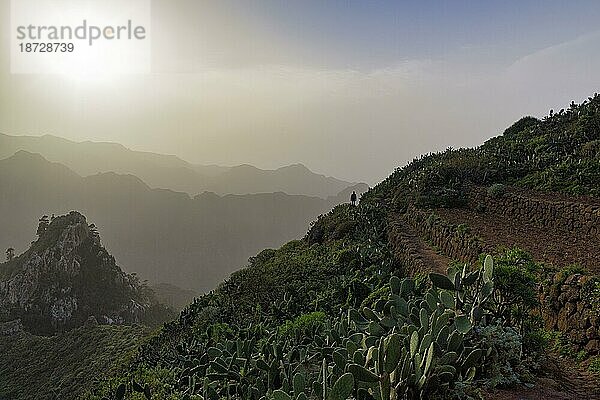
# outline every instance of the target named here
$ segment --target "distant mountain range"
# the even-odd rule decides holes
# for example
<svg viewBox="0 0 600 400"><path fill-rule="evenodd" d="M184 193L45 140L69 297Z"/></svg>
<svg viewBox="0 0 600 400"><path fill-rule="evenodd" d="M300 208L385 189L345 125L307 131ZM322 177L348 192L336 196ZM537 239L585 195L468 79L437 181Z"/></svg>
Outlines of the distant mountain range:
<svg viewBox="0 0 600 400"><path fill-rule="evenodd" d="M135 175L151 187L185 192L193 195L208 191L222 195L227 194L248 194L282 192L293 195L304 195L325 198L336 195L354 183L314 173L300 163L272 170L264 170L248 165L229 167L191 164L175 156L136 151L131 150L117 143L75 142L51 135L37 136L11 136L0 133L0 159L6 158L21 150L40 154L49 161L61 163L83 177L98 173L110 172Z"/></svg>
<svg viewBox="0 0 600 400"><path fill-rule="evenodd" d="M18 253L26 249L35 236L34 227L41 215L63 214L73 210L81 211L103 234L104 244L125 271L134 272L153 283L169 283L198 292L211 289L261 248L277 246L306 232L310 221L337 204L347 201L352 190L360 193L366 190L366 185L344 188L338 196L324 198L287 194L282 192L272 193L221 196L208 192L192 197L186 193L163 189L153 189L137 176L112 172L100 173L83 177L63 164L49 161L40 155L21 150L0 162L0 214L2 221L0 232L0 249L15 248ZM117 149L116 154L128 154L133 158L137 157L167 176L178 177L177 170L168 170L179 160L173 157L133 152L117 145L99 145L99 148ZM78 149L95 148L96 144L70 142L73 154L64 151L64 155L84 163L87 158L91 169L93 149L77 155ZM120 159L107 150L106 158L114 158L114 169L125 170L125 155ZM46 137L39 140L61 141L55 138ZM129 165L136 168L143 164L133 162ZM7 148L2 144L0 148L4 154ZM107 159L105 167L109 168L111 164Z"/></svg>

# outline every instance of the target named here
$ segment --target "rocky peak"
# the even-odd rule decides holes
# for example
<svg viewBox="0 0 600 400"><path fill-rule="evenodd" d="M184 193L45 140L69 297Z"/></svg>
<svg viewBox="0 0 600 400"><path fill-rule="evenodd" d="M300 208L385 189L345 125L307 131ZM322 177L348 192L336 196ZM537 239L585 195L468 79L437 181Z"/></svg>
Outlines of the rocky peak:
<svg viewBox="0 0 600 400"><path fill-rule="evenodd" d="M115 260L101 244L100 235L93 224L88 224L83 214L73 211L66 215L50 219L42 218L38 230L38 238L26 252L0 267L10 271L0 275L0 322L20 318L27 330L38 333L52 333L82 325L91 316L106 323L142 322L154 302L153 294L133 276L124 273L116 264Z"/></svg>

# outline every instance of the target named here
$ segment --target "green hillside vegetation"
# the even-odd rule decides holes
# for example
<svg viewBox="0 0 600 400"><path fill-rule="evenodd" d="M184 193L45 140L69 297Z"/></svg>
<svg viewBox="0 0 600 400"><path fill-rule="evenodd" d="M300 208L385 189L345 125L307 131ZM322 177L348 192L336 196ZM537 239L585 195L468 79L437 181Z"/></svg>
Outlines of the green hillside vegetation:
<svg viewBox="0 0 600 400"><path fill-rule="evenodd" d="M155 382L153 390L158 397L184 398L195 393L208 398L222 398L229 389L234 399L257 399L281 389L296 399L302 391L309 398L321 398L323 391L334 393L338 379L347 383L350 379L344 372L351 371L353 384L348 394L353 393L360 398L374 398L366 392L385 392L398 385L411 398L444 392L458 380L483 378L514 382L518 370L526 371L515 352L523 343L517 327L506 324L508 313L491 300L494 293L492 261L488 258L486 269L451 270L452 281L442 275L431 275L436 286L429 286L427 277L400 280L402 272L393 264L385 245L384 215L365 201L354 211L348 206L340 206L318 221L303 240L289 243L278 250L266 250L251 260L250 265L234 275L214 292L197 300L181 313L179 320L166 325L161 332L142 347L129 375L106 382L93 398L116 391L120 384L135 381L139 386ZM502 359L510 363L508 372L475 368ZM164 370L172 371L173 380L156 384L155 375ZM388 382L389 375L400 364L405 368L404 379L398 375Z"/></svg>
<svg viewBox="0 0 600 400"><path fill-rule="evenodd" d="M388 197L394 193L397 205L406 205L409 201L425 206L459 206L465 203L465 184L491 185L497 183L515 185L543 191L556 191L571 195L581 195L600 196L600 96L596 94L580 105L573 104L567 109L550 115L542 120L531 117L524 117L506 130L503 135L492 138L479 147L471 149L449 149L442 153L430 154L416 159L405 167L398 169L374 190L381 195Z"/></svg>
<svg viewBox="0 0 600 400"><path fill-rule="evenodd" d="M465 186L472 182L480 185L507 184L579 195L597 196L600 192L600 156L597 150L600 130L600 96L596 96L583 104L539 120L529 117L520 120L503 134L474 149L451 150L422 157L399 170L362 197L357 208L342 204L318 219L303 239L290 242L277 250L264 250L212 292L199 298L139 349L128 373L108 379L87 394L87 399L113 398L250 399L374 399L467 398L468 394L477 397L479 389L530 381L546 341L531 310L536 304L535 289L542 269L525 252L515 249L483 258L477 265L451 265L446 274L434 273L410 276L395 262L387 241L386 226L392 213L409 205L457 206L465 202Z"/></svg>
<svg viewBox="0 0 600 400"><path fill-rule="evenodd" d="M125 365L135 353L135 349L140 343L143 337L148 335L148 329L140 326L86 326L71 331L65 334L49 337L43 337L22 333L17 336L0 336L0 352L2 359L0 366L0 399L22 400L29 399L57 399L76 398L86 390L105 377L119 373L118 365Z"/></svg>

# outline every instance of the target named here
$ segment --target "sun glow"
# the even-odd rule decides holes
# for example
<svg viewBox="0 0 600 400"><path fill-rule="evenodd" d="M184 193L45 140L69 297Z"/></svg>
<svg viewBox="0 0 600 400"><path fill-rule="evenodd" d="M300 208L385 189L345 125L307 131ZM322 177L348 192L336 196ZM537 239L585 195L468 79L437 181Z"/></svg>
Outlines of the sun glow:
<svg viewBox="0 0 600 400"><path fill-rule="evenodd" d="M60 1L40 0L13 0L11 4L11 72L15 74L57 74L76 81L106 81L109 77L121 74L140 74L149 73L151 69L150 32L150 2L146 0L138 0L125 2L112 0L85 0L77 3Z"/></svg>

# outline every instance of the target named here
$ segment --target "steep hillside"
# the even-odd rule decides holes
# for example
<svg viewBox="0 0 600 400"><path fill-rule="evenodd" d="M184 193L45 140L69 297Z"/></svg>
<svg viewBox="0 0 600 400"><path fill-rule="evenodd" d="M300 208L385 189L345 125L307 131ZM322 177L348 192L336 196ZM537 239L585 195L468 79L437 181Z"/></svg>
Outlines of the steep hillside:
<svg viewBox="0 0 600 400"><path fill-rule="evenodd" d="M552 264L559 268L578 263L591 271L600 271L595 251L600 233L600 96L596 95L579 106L572 104L568 110L553 113L541 121L527 116L506 130L503 135L492 139L475 149L448 150L443 153L425 156L398 170L375 189L377 193L388 197L397 214L396 218L405 219L414 230L439 247L452 238L442 230L461 225L463 240L471 233L481 242L460 246L458 237L443 250L454 258L473 261L481 251L492 251L500 245L509 247L515 245L531 251L537 260ZM569 235L577 240L568 240Z"/></svg>
<svg viewBox="0 0 600 400"><path fill-rule="evenodd" d="M67 330L81 325L92 315L101 323L116 324L145 322L149 324L159 324L172 314L157 303L151 291L140 283L138 279L121 271L114 259L101 244L99 235L94 225L88 225L84 216L76 212L53 219L41 219L38 229L38 238L27 251L0 265L0 321L21 320L28 331L45 334Z"/></svg>
<svg viewBox="0 0 600 400"><path fill-rule="evenodd" d="M33 136L12 136L0 134L0 159L6 158L21 150L40 154L50 161L63 164L82 176L108 172L136 175L151 187L185 192L194 195L207 191L223 195L230 194L245 194L283 192L287 194L313 196L324 198L335 195L353 184L341 180L316 174L301 165L294 165L272 170L264 170L248 165L229 167L191 164L174 156L147 152L133 151L117 143L75 142L49 135L39 137Z"/></svg>
<svg viewBox="0 0 600 400"><path fill-rule="evenodd" d="M129 371L100 385L87 398L95 398L122 390L127 398L135 398L136 384L149 384L155 398L175 398L304 399L308 398L353 399L497 398L514 400L534 394L546 399L599 398L598 385L590 374L581 374L553 355L578 354L580 361L598 353L600 286L598 276L584 276L582 268L543 264L544 256L533 258L525 249L494 249L465 224L451 223L435 211L446 210L491 213L524 227L546 226L547 231L563 224L564 240L575 246L587 234L597 232L600 161L598 149L600 129L600 96L541 120L526 118L477 149L449 150L423 157L398 170L362 197L358 207L339 206L317 220L303 239L291 242L276 250L264 250L212 292L199 298L141 348ZM522 204L508 193L506 185L528 188L543 198L551 190L560 192L572 205L555 208L525 199ZM589 358L590 371L598 370L599 359ZM483 261L480 252L495 252Z"/></svg>
<svg viewBox="0 0 600 400"><path fill-rule="evenodd" d="M83 178L61 164L49 162L39 155L22 151L0 162L0 213L3 217L0 233L0 249L12 247L19 252L24 251L34 233L33 227L40 216L65 213L77 209L94 221L105 237L104 244L126 269L153 283L169 283L198 292L209 290L262 248L277 246L302 234L315 216L348 199L346 195L325 200L314 197L290 195L282 193L219 196L208 192L191 198L187 194L150 188L135 176L106 173Z"/></svg>
<svg viewBox="0 0 600 400"><path fill-rule="evenodd" d="M423 206L435 206L452 207L466 204L469 184L488 185L499 183L524 187L547 192L555 191L574 196L592 196L597 199L600 194L600 172L598 168L600 157L600 96L596 95L579 106L572 103L568 109L552 114L541 121L531 117L524 117L506 130L503 135L491 139L479 147L471 149L449 149L443 153L426 155L397 170L378 186L377 192L397 195L396 201L403 205L410 201Z"/></svg>
<svg viewBox="0 0 600 400"><path fill-rule="evenodd" d="M35 336L23 332L9 336L0 335L0 399L13 400L24 400L37 399L42 400L65 399L75 399L93 387L95 381L120 372L119 367L127 363L148 332L147 328L139 326L103 326L91 325L72 330L64 334L49 337Z"/></svg>

